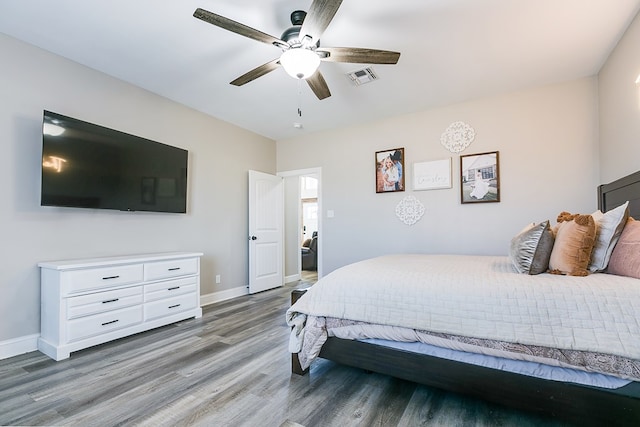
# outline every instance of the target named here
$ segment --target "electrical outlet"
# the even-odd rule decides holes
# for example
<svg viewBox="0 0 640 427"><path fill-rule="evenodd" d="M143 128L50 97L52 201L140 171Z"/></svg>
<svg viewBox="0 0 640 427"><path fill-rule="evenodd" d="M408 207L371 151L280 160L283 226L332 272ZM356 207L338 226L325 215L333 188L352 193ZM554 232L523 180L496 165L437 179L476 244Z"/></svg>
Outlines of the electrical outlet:
<svg viewBox="0 0 640 427"><path fill-rule="evenodd" d="M220 284L221 282L221 274L220 276L219 274L215 276L215 282L216 284Z"/></svg>

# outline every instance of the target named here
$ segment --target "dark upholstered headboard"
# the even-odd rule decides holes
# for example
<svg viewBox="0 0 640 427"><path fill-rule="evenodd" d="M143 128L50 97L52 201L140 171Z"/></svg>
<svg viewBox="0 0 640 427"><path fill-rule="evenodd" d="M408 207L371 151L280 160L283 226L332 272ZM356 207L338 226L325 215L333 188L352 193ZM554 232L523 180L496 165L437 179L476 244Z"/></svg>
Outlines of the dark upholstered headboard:
<svg viewBox="0 0 640 427"><path fill-rule="evenodd" d="M630 215L636 219L640 219L640 171L606 184L598 186L598 207L603 213L623 204L624 202L629 201Z"/></svg>

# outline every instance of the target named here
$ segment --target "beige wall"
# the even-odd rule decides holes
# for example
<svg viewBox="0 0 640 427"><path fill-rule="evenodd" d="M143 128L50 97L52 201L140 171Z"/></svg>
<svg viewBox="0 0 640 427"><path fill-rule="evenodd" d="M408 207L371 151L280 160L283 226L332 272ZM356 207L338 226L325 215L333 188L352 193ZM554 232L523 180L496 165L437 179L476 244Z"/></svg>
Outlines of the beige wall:
<svg viewBox="0 0 640 427"><path fill-rule="evenodd" d="M4 153L0 176L3 206L0 212L2 231L0 282L0 342L22 336L39 333L39 273L36 263L48 260L168 251L202 251L205 255L202 260L202 294L210 294L248 285L248 244L247 193L249 168L275 174L275 142L216 119L8 37L0 35L2 62L0 69L0 141ZM80 209L40 207L39 200L42 113L43 108L189 150L188 214L133 213ZM213 276L221 274L222 283L215 286Z"/></svg>
<svg viewBox="0 0 640 427"><path fill-rule="evenodd" d="M600 171L602 182L606 183L640 170L640 84L635 83L640 74L640 14L634 20L601 70L598 77L599 91L600 160Z"/></svg>
<svg viewBox="0 0 640 427"><path fill-rule="evenodd" d="M324 273L351 262L387 253L409 253L507 254L510 238L528 223L555 218L560 211L591 212L597 208L596 189L598 184L597 85L595 77L435 109L294 139L277 141L277 165L279 171L315 167L323 167L323 239ZM450 154L440 143L440 135L453 121L463 121L475 128L476 140L461 154L471 154L498 150L500 154L501 203L460 204L459 155ZM374 152L404 146L407 192L375 194ZM411 170L414 162L448 158L453 157L453 189L412 192ZM404 197L414 195L426 208L426 213L417 224L408 227L397 219L394 208ZM326 218L327 210L334 210L334 218Z"/></svg>

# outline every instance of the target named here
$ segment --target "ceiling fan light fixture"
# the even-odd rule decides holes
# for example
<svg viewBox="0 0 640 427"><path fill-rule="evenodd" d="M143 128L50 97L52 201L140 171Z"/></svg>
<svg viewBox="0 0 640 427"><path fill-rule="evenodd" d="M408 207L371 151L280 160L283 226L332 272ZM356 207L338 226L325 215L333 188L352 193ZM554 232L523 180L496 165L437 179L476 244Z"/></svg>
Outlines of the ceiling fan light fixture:
<svg viewBox="0 0 640 427"><path fill-rule="evenodd" d="M304 48L299 47L289 49L283 52L280 58L280 63L287 73L292 77L298 79L306 79L312 76L318 68L320 64L320 58L314 51Z"/></svg>

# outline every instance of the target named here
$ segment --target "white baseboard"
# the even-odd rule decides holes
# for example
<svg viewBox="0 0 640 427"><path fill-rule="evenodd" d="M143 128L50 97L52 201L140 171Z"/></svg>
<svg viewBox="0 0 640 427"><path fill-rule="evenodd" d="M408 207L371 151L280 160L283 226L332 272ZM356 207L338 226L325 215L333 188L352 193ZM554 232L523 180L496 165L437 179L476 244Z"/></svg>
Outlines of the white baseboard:
<svg viewBox="0 0 640 427"><path fill-rule="evenodd" d="M33 334L0 342L0 360L37 350L37 341L40 335L38 334Z"/></svg>
<svg viewBox="0 0 640 427"><path fill-rule="evenodd" d="M300 280L301 278L301 274L293 274L295 275L286 276L284 281L285 283L289 283Z"/></svg>
<svg viewBox="0 0 640 427"><path fill-rule="evenodd" d="M40 336L39 334L34 334L32 335L16 338L0 342L0 360L37 350L37 341ZM248 295L248 289L245 285L240 287L238 287L201 296L200 300L201 306L203 306L241 296Z"/></svg>
<svg viewBox="0 0 640 427"><path fill-rule="evenodd" d="M247 286L242 286L222 291L212 293L205 295L201 295L200 300L201 307L203 306L223 301L237 297L247 295L249 294Z"/></svg>

